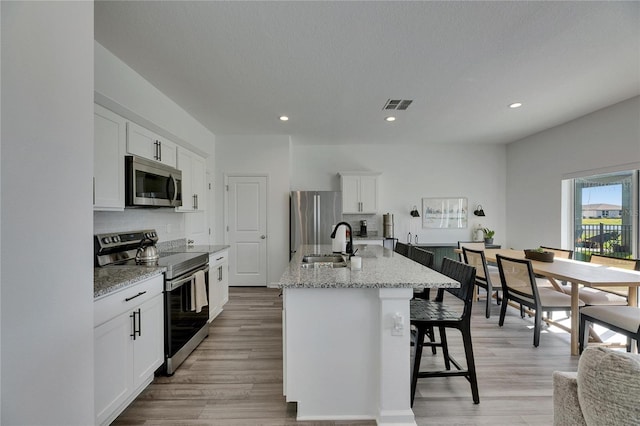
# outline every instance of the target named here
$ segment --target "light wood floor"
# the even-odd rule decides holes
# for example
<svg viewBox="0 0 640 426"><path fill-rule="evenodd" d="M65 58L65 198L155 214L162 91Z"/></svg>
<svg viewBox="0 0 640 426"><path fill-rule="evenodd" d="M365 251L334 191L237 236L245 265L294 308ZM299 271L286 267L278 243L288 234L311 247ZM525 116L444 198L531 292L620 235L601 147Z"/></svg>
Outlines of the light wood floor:
<svg viewBox="0 0 640 426"><path fill-rule="evenodd" d="M376 422L295 422L295 404L287 403L282 395L282 359L281 302L278 289L244 288L230 288L230 300L222 314L212 323L209 336L192 354L172 377L159 377L114 421L115 425L305 425L370 425ZM474 306L473 340L480 394L480 405L473 405L469 384L463 377L422 379L419 383L413 408L418 425L552 425L552 372L556 370L573 371L577 369L578 357L570 356L568 334L547 329L542 335L539 348L533 348L533 322L529 319L521 319L516 309L510 309L503 328L497 327L499 307L494 304L491 319L484 318L484 306L482 301ZM425 353L422 359L422 371L431 367L443 368L440 357ZM457 359L465 361L459 340L454 332L448 333L451 353L460 355Z"/></svg>

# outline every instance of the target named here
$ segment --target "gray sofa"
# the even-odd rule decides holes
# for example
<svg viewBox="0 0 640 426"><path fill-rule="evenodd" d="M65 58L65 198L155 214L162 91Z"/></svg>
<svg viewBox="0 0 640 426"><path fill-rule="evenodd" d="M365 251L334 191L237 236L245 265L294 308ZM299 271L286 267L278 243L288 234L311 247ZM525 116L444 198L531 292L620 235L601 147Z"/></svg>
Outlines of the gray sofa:
<svg viewBox="0 0 640 426"><path fill-rule="evenodd" d="M616 351L600 347L587 347L581 356L577 372L553 372L554 426L582 425L592 426L613 425L640 425L640 355Z"/></svg>

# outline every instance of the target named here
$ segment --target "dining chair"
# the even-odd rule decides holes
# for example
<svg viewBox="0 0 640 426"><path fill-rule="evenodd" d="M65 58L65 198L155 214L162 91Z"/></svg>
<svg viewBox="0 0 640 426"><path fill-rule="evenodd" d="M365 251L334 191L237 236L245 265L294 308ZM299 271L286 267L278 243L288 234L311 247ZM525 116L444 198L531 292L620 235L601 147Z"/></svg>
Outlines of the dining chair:
<svg viewBox="0 0 640 426"><path fill-rule="evenodd" d="M395 245L394 250L395 252L404 256L407 257L409 256L409 249L410 249L409 245L402 243L398 241Z"/></svg>
<svg viewBox="0 0 640 426"><path fill-rule="evenodd" d="M540 246L540 248L548 252L554 252L554 258L572 259L575 251L566 249L556 248L545 246ZM546 287L555 288L548 279L542 276L536 275L536 282L539 287ZM566 287L566 281L562 281L562 285ZM569 295L570 293L570 286L569 289Z"/></svg>
<svg viewBox="0 0 640 426"><path fill-rule="evenodd" d="M635 340L636 344L636 349L640 351L640 308L632 306L587 306L580 310L579 350L581 354L587 344L590 332L589 331L591 325L596 324L623 335L627 337L626 349L630 353L632 348L631 340Z"/></svg>
<svg viewBox="0 0 640 426"><path fill-rule="evenodd" d="M498 291L502 290L502 286L498 270L494 269L490 270L487 264L485 255L483 250L476 250L466 247L462 247L464 262L467 264L476 268L476 272L475 285L485 290L487 295L486 300L485 314L486 318L490 318L490 305L495 290L497 303L500 302Z"/></svg>
<svg viewBox="0 0 640 426"><path fill-rule="evenodd" d="M640 271L640 260L638 259L617 258L598 254L592 254L590 257L590 263L591 263L612 267ZM593 287L601 290L616 294L625 298L628 299L628 287Z"/></svg>
<svg viewBox="0 0 640 426"><path fill-rule="evenodd" d="M568 249L554 248L546 246L541 246L539 247L545 250L545 251L552 252L554 253L554 257L569 259L573 259L573 257L574 251Z"/></svg>
<svg viewBox="0 0 640 426"><path fill-rule="evenodd" d="M594 287L586 287L580 286L578 291L579 299L587 305L626 305L627 302L626 298L612 292L608 292ZM568 259L572 259L574 251L570 250L541 246L544 250L554 252L555 256L556 257ZM543 278L537 278L537 285L545 287L551 287L551 285L546 278L542 277ZM566 281L562 281L561 290L566 294L571 295L571 286L567 285Z"/></svg>
<svg viewBox="0 0 640 426"><path fill-rule="evenodd" d="M465 247L468 248L475 250L485 250L486 247L484 242L472 241L459 241L457 242L458 248L460 250ZM460 253L459 256L459 260L464 263L464 258L462 253Z"/></svg>
<svg viewBox="0 0 640 426"><path fill-rule="evenodd" d="M410 313L411 325L415 327L417 331L415 338L415 356L412 370L411 391L411 405L413 405L418 378L461 376L466 378L470 383L474 403L479 404L479 395L471 335L471 315L476 268L446 257L442 263L441 273L459 282L461 288L438 288L437 298L433 301L420 299L415 299L410 302ZM420 365L423 346L441 347L444 359L445 371L420 371ZM446 328L454 328L461 331L466 360L466 370L449 353L446 334ZM458 309L453 309L444 303L445 292L456 297L463 302L462 312ZM428 328L439 328L440 342L424 342ZM457 370L451 370L452 363Z"/></svg>
<svg viewBox="0 0 640 426"><path fill-rule="evenodd" d="M434 254L433 252L423 249L419 247L412 247L408 257L413 260L425 266L430 268L433 266Z"/></svg>
<svg viewBox="0 0 640 426"><path fill-rule="evenodd" d="M434 253L423 249L418 247L412 247L409 253L409 258L414 261L423 265L432 269L434 257ZM414 297L429 299L430 295L430 288L426 288L422 290L414 290Z"/></svg>
<svg viewBox="0 0 640 426"><path fill-rule="evenodd" d="M586 291L599 292L609 299L613 298L616 303L590 303L585 300L587 306L581 310L581 315L579 343L581 353L589 334L589 325L595 323L627 337L627 351L631 351L631 339L636 340L636 348L639 344L638 340L640 329L640 309L627 306L629 287L594 287L592 288L580 288L581 292ZM611 267L633 270L640 270L640 260L636 259L617 258L593 253L590 258L590 263Z"/></svg>
<svg viewBox="0 0 640 426"><path fill-rule="evenodd" d="M571 311L571 297L564 293L549 288L537 286L531 260L510 258L497 254L496 258L503 289L503 295L500 316L499 325L503 327L509 300L534 310L534 337L533 344L535 348L539 346L542 323L542 312L557 311ZM584 302L579 301L579 306L584 306Z"/></svg>

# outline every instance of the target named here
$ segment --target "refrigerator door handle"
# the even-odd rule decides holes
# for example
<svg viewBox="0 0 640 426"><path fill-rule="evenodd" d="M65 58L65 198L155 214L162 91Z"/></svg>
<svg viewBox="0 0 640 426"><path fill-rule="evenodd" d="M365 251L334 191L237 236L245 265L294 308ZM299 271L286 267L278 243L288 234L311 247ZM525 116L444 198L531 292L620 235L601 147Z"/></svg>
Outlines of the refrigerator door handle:
<svg viewBox="0 0 640 426"><path fill-rule="evenodd" d="M319 217L318 212L319 206L318 199L318 195L314 193L313 198L313 244L318 244L318 223Z"/></svg>
<svg viewBox="0 0 640 426"><path fill-rule="evenodd" d="M316 218L316 228L315 232L316 236L316 244L320 244L321 240L322 239L320 234L322 226L321 225L321 197L318 193L316 196L316 210L315 214Z"/></svg>

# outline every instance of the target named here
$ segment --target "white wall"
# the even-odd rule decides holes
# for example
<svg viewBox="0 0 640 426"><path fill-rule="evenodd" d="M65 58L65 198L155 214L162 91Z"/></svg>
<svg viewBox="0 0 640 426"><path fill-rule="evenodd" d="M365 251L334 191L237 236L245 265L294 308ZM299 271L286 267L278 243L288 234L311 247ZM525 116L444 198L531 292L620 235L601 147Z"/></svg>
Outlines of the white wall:
<svg viewBox="0 0 640 426"><path fill-rule="evenodd" d="M172 100L157 89L131 68L95 41L95 96L97 102L130 120L150 129L207 158L213 154L215 147L215 135L192 117ZM134 230L153 228L158 231L160 241L166 241L185 238L185 214L175 212L170 209L132 209L124 212L96 212L94 218L94 233ZM212 161L207 159L207 168L212 167ZM210 219L214 213L208 212Z"/></svg>
<svg viewBox="0 0 640 426"><path fill-rule="evenodd" d="M129 119L158 132L179 144L191 149L206 157L214 152L215 135L191 116L182 108L100 44L95 41L95 85L96 99L100 102L108 103L107 108L113 106L120 111L114 111Z"/></svg>
<svg viewBox="0 0 640 426"><path fill-rule="evenodd" d="M2 2L1 20L2 44L1 101L2 105L1 214L2 221L1 330L2 344L1 423L8 425L91 425L94 419L93 338L92 200L93 123L93 2Z"/></svg>
<svg viewBox="0 0 640 426"><path fill-rule="evenodd" d="M582 117L565 124L507 145L507 223L508 245L517 248L534 247L540 245L561 246L561 183L563 176L574 173L624 165L640 161L640 97L636 97Z"/></svg>
<svg viewBox="0 0 640 426"><path fill-rule="evenodd" d="M399 144L390 146L373 145L329 146L293 145L291 190L340 190L338 171L380 171L380 211L376 217L379 233L382 234L382 213L393 213L395 222L395 236L404 242L410 230L413 235L418 234L420 243L443 243L471 239L471 229L477 222L496 230L495 243L503 243L506 237L505 216L505 200L506 150L504 145L448 145L442 144L420 145L405 145ZM421 210L422 197L467 197L469 207L469 229L423 229L420 218L411 219L409 213L414 204ZM481 204L487 216L479 219L471 213L477 204Z"/></svg>
<svg viewBox="0 0 640 426"><path fill-rule="evenodd" d="M289 158L290 141L288 136L227 136L217 135L216 142L215 172L214 179L215 205L215 216L214 241L220 244L224 243L223 223L224 219L224 192L223 183L225 174L237 174L246 173L250 175L261 174L268 175L267 238L268 250L268 283L278 282L289 260L289 187L290 183Z"/></svg>

